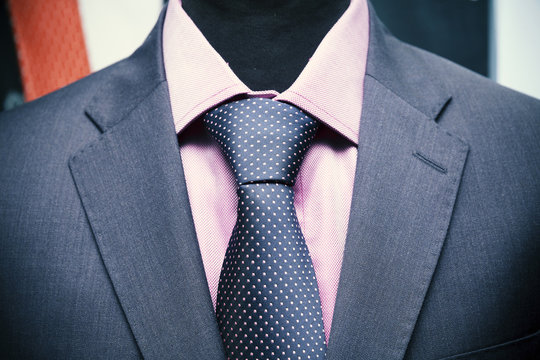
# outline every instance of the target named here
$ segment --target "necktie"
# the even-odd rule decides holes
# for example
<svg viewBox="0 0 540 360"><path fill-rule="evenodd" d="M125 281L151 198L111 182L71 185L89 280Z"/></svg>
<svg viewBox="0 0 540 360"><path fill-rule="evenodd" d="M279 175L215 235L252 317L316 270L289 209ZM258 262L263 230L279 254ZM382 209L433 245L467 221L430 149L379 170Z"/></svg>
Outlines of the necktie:
<svg viewBox="0 0 540 360"><path fill-rule="evenodd" d="M237 101L217 107L205 114L204 123L211 136L217 141L232 167L238 186L238 211L237 220L226 253L220 276L216 308L216 314L225 349L230 359L324 359L325 341L319 293L311 259L295 213L293 186L302 160L317 130L317 122L296 107L268 99L255 98Z"/></svg>
<svg viewBox="0 0 540 360"><path fill-rule="evenodd" d="M10 10L24 92L26 102L32 100L68 84L89 74L90 70L77 0L11 0L7 2Z"/></svg>

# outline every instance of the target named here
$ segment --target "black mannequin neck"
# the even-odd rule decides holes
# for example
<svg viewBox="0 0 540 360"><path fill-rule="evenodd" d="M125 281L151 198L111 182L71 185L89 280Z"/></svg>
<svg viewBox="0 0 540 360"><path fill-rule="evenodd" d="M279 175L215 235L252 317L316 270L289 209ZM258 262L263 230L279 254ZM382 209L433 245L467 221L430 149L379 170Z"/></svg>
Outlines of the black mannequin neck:
<svg viewBox="0 0 540 360"><path fill-rule="evenodd" d="M323 38L349 5L350 0L182 0L183 8L216 50L228 63L237 76L252 90L264 90L273 89L281 92L289 87L299 75Z"/></svg>

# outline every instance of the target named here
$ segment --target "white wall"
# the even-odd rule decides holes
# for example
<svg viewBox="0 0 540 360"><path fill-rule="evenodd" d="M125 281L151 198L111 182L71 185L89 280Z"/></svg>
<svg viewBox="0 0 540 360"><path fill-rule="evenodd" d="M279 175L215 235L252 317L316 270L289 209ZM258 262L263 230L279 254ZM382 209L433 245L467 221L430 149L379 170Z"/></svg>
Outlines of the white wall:
<svg viewBox="0 0 540 360"><path fill-rule="evenodd" d="M492 12L490 68L490 74L491 78L504 85L540 99L540 0L492 0Z"/></svg>
<svg viewBox="0 0 540 360"><path fill-rule="evenodd" d="M140 46L155 24L163 5L163 0L78 0L79 9L91 70L96 71L130 55L134 50Z"/></svg>

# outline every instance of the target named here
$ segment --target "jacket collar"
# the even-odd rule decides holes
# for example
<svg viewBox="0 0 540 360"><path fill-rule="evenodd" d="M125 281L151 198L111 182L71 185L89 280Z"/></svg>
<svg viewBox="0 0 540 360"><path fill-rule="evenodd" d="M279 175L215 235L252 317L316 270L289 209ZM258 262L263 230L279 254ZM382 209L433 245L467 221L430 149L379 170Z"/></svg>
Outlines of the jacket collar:
<svg viewBox="0 0 540 360"><path fill-rule="evenodd" d="M102 75L111 80L103 82L103 86L99 89L86 106L85 113L101 132L105 132L127 117L129 113L161 83L166 81L165 70L163 64L161 33L166 12L162 11L155 26L142 45L129 57L102 71Z"/></svg>

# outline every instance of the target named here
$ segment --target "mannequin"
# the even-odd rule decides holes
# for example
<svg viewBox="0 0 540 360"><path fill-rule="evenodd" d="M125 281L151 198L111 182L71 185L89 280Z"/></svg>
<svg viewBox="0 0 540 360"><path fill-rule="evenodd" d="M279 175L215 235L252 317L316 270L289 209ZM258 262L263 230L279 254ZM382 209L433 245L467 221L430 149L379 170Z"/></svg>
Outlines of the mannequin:
<svg viewBox="0 0 540 360"><path fill-rule="evenodd" d="M236 75L252 90L276 90L281 92L287 89L296 79L326 34L348 7L350 0L182 0L182 6L210 43L229 65Z"/></svg>

